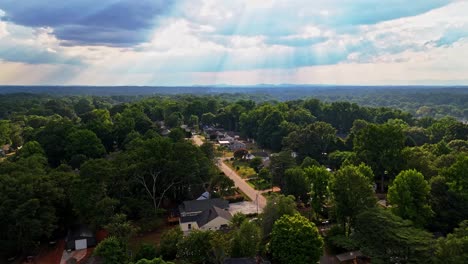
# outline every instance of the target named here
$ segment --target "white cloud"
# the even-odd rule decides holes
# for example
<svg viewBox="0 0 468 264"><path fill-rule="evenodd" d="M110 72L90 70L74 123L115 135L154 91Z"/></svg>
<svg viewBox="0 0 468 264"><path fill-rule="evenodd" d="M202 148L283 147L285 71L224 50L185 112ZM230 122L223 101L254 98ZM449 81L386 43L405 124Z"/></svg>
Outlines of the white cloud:
<svg viewBox="0 0 468 264"><path fill-rule="evenodd" d="M7 30L6 23L1 21L0 22L0 39L8 35L9 34Z"/></svg>

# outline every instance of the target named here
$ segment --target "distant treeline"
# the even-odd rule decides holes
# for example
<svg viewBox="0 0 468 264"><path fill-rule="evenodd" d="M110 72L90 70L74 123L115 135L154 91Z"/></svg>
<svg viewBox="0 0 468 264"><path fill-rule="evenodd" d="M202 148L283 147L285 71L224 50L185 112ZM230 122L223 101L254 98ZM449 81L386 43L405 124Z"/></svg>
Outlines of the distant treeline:
<svg viewBox="0 0 468 264"><path fill-rule="evenodd" d="M297 86L280 85L276 86L204 86L182 87L152 87L134 86L100 87L92 86L0 86L0 118L5 117L7 112L17 108L17 99L21 99L20 105L28 104L28 100L23 99L31 98L30 94L35 94L34 99L40 100L56 96L75 96L82 95L107 97L105 100L111 103L131 102L145 97L158 95L162 96L177 97L183 95L197 95L201 96L212 95L230 102L238 100L252 100L256 102L275 101L285 101L301 99L312 97L327 102L345 101L359 104L363 106L396 108L410 113L417 118L426 117L441 118L445 116L451 116L465 122L468 120L468 86L457 87L451 86L447 87L437 86L432 87L424 86Z"/></svg>

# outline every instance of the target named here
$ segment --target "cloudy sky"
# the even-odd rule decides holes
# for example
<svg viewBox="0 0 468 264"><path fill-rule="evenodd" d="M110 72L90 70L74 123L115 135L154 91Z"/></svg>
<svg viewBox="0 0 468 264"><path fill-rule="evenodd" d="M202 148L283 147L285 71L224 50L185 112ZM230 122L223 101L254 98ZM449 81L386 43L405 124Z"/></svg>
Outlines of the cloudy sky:
<svg viewBox="0 0 468 264"><path fill-rule="evenodd" d="M468 1L429 0L169 0L0 0L0 84L107 85L178 85L229 84L240 85L266 83L383 85L388 84L468 84Z"/></svg>

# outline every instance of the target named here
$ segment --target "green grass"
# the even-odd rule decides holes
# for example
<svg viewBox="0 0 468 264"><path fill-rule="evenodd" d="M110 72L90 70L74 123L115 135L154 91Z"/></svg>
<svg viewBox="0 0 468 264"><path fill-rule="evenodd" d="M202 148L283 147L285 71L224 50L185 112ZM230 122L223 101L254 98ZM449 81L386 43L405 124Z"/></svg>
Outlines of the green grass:
<svg viewBox="0 0 468 264"><path fill-rule="evenodd" d="M226 161L225 163L235 171L243 178L247 178L252 177L256 175L256 173L254 169L249 167L249 161L235 160L233 161Z"/></svg>
<svg viewBox="0 0 468 264"><path fill-rule="evenodd" d="M258 190L263 190L270 189L271 187L271 182L267 181L266 181L263 179L257 179L253 180L250 180L246 182L255 189Z"/></svg>

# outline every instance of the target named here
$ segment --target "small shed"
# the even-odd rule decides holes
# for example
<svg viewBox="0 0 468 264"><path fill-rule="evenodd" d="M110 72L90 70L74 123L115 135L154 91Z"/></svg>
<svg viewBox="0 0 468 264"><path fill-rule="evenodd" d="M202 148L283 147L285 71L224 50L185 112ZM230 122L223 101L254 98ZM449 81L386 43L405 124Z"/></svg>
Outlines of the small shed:
<svg viewBox="0 0 468 264"><path fill-rule="evenodd" d="M88 227L84 225L73 225L69 230L67 236L65 240L66 244L66 249L69 250L78 250L85 249L87 248L96 246L97 243L95 234Z"/></svg>

